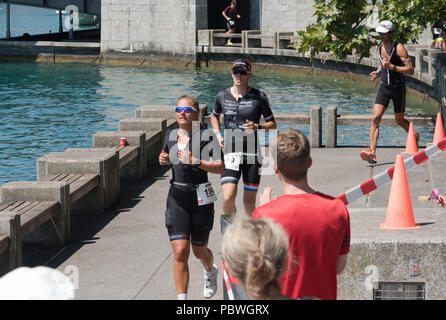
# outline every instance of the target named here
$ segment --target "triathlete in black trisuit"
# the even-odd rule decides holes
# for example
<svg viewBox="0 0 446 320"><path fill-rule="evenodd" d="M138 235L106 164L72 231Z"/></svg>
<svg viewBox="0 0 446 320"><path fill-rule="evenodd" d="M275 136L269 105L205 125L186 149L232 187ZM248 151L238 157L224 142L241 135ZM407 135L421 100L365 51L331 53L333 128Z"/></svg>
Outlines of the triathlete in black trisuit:
<svg viewBox="0 0 446 320"><path fill-rule="evenodd" d="M235 61L232 67L233 86L218 93L215 106L211 118L212 128L223 142L220 131L220 114L224 115L225 134L231 136L243 135L242 145L236 143L237 138L232 138L230 142L225 135L225 159L226 169L221 179L223 198L223 210L225 214L235 214L237 210L235 204L235 200L237 192L237 186L239 179L243 174L244 188L244 195L243 200L245 212L250 215L255 208L256 196L260 180L260 164L257 129L275 129L276 125L267 96L262 92L249 86L248 82L252 75L252 67L249 61L245 59L240 59ZM260 125L260 120L263 115L265 121L264 125Z"/></svg>
<svg viewBox="0 0 446 320"><path fill-rule="evenodd" d="M376 147L379 135L379 126L383 115L388 106L390 100L392 100L394 105L395 119L396 123L408 132L410 124L404 117L406 100L406 90L404 78L404 74L411 75L415 72L413 66L406 49L401 43L393 42L394 27L391 21L381 21L376 30L381 38L382 42L378 47L378 53L380 64L378 70L372 72L370 75L372 82L379 77L381 80L373 107L373 111L370 132L370 145L366 150L362 150L360 154L362 160L365 160L372 164L376 163ZM418 133L416 133L417 142L419 137Z"/></svg>
<svg viewBox="0 0 446 320"><path fill-rule="evenodd" d="M213 262L213 255L207 246L209 235L213 226L214 216L214 207L213 202L216 198L212 188L208 182L207 172L219 174L224 173L224 164L222 160L223 155L217 138L212 131L203 132L199 127L193 131L193 122L198 120L199 109L197 100L189 96L183 96L178 99L175 111L179 129L172 130L167 132L162 152L159 157L160 165L172 165L172 180L166 203L165 223L174 252L174 278L179 299L186 299L189 279L188 259L191 245L195 256L201 261L205 269L205 282L203 292L204 298L210 298L215 294L217 287L217 278L218 268Z"/></svg>

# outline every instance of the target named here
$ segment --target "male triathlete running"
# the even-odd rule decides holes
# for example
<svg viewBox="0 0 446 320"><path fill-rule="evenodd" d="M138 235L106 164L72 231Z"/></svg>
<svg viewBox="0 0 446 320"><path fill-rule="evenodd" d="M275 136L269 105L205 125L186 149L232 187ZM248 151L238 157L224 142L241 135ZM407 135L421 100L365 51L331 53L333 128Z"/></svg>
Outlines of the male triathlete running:
<svg viewBox="0 0 446 320"><path fill-rule="evenodd" d="M254 88L250 87L248 83L252 76L252 65L247 59L237 59L232 66L233 86L219 92L216 98L216 103L210 118L212 127L214 131L223 143L220 130L220 114L224 114L225 138L225 163L226 169L221 179L223 199L223 213L228 214L235 214L237 210L235 203L237 192L237 186L239 179L243 174L244 188L244 194L243 201L245 212L251 215L255 208L256 196L260 180L261 152L258 143L257 129L275 129L277 126L266 94ZM243 135L242 146L238 143L239 139L229 139L228 135L238 136ZM260 125L261 116L265 118L265 123Z"/></svg>
<svg viewBox="0 0 446 320"><path fill-rule="evenodd" d="M389 104L390 100L393 100L395 119L396 123L408 132L410 124L404 117L406 102L406 90L404 74L411 75L414 73L413 65L408 55L406 48L400 43L393 41L394 27L392 22L388 21L381 21L376 30L380 36L382 41L378 47L378 55L380 63L378 70L371 72L370 76L372 81L380 77L381 82L378 89L373 107L373 111L370 132L370 145L366 150L362 150L360 154L361 158L372 164L376 164L376 147L379 135L379 126L383 115ZM418 133L416 133L417 142L419 137Z"/></svg>
<svg viewBox="0 0 446 320"><path fill-rule="evenodd" d="M213 296L217 289L217 276L218 270L217 265L213 263L213 254L207 246L209 235L213 226L214 216L214 202L216 198L211 185L209 184L207 172L219 174L224 172L223 156L217 138L210 129L204 133L204 129L193 130L193 121L198 121L199 108L197 100L190 96L182 96L178 99L175 111L179 129L172 130L167 132L163 148L158 161L162 165L172 165L172 178L167 200L165 216L165 223L174 252L174 279L179 300L186 300L189 280L189 273L188 262L191 242L194 255L200 260L204 267L204 274L205 282L203 292L205 299Z"/></svg>

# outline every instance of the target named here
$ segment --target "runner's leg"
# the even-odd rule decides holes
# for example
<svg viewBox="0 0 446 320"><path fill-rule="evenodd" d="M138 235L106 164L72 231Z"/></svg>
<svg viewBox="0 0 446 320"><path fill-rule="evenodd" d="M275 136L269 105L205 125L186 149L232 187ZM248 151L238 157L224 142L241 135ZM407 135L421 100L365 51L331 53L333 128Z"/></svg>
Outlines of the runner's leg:
<svg viewBox="0 0 446 320"><path fill-rule="evenodd" d="M249 191L245 189L244 192L243 202L244 206L245 212L248 216L251 216L256 207L255 208L256 201L257 191Z"/></svg>
<svg viewBox="0 0 446 320"><path fill-rule="evenodd" d="M237 210L235 203L235 201L237 194L237 184L233 183L226 183L222 185L222 197L223 213L226 214L236 214Z"/></svg>
<svg viewBox="0 0 446 320"><path fill-rule="evenodd" d="M174 251L174 278L176 289L178 294L187 293L189 280L189 275L188 260L190 252L190 241L188 240L178 239L180 240L170 241Z"/></svg>
<svg viewBox="0 0 446 320"><path fill-rule="evenodd" d="M200 246L196 245L192 245L193 252L196 258L199 259L206 271L210 272L212 270L213 264L213 254L211 250L207 247L207 244Z"/></svg>
<svg viewBox="0 0 446 320"><path fill-rule="evenodd" d="M401 127L407 132L409 131L410 123L409 121L405 119L405 113L403 112L399 113L395 113L395 120L397 124Z"/></svg>
<svg viewBox="0 0 446 320"><path fill-rule="evenodd" d="M371 124L370 131L370 146L371 150L375 152L376 150L377 143L379 136L379 126L383 115L386 109L387 108L383 105L378 104L374 104L373 109Z"/></svg>

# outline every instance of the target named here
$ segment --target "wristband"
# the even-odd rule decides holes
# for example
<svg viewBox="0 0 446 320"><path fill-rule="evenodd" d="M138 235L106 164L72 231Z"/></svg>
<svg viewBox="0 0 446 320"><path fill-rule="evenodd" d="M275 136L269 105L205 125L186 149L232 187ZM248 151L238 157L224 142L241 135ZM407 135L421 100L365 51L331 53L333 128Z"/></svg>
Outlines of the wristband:
<svg viewBox="0 0 446 320"><path fill-rule="evenodd" d="M393 70L395 72L397 72L396 67L398 66L394 65Z"/></svg>
<svg viewBox="0 0 446 320"><path fill-rule="evenodd" d="M260 125L259 123L257 129L262 129L261 123Z"/></svg>
<svg viewBox="0 0 446 320"><path fill-rule="evenodd" d="M379 74L383 71L379 69L375 71L378 73Z"/></svg>

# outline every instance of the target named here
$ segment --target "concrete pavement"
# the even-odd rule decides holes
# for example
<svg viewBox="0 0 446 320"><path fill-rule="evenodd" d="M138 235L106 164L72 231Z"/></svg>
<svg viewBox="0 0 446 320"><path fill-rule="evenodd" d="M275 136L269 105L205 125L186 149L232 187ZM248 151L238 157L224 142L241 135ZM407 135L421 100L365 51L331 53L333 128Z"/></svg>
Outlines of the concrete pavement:
<svg viewBox="0 0 446 320"><path fill-rule="evenodd" d="M163 168L154 168L151 172L151 177L140 183L121 183L121 201L102 215L77 215L72 217L72 242L67 248L57 251L39 247L26 247L24 253L24 264L31 265L45 264L71 275L73 269L78 271L79 288L76 292L76 299L177 299L173 278L173 259L172 250L164 224L164 211L171 173ZM422 215L422 222L435 222L423 225L419 233L405 231L406 235L394 231L386 232L379 229L379 224L385 220L390 183L362 198L352 203L348 207L351 215L352 243L365 239L397 239L401 237L407 237L413 240L424 238L443 238L446 227L446 209L439 208L432 202L419 201L417 196L429 194L433 187L439 188L440 193L446 194L446 157L443 153L407 173L416 223ZM401 148L378 148L379 163L373 167L359 158L360 148L342 148L328 149L312 149L313 164L309 172L309 183L315 189L321 192L336 196L363 182L394 165L395 155L405 150ZM221 269L221 235L220 231L221 195L219 176L210 174L210 179L219 198L215 205L216 211L213 230L211 234L209 246L214 254L215 262ZM203 269L200 263L191 253L189 264L190 270L189 299L202 299ZM262 176L260 189L270 185L273 189L273 195L281 195L280 184L276 176ZM218 282L219 288L213 299L223 299L223 292L220 269ZM240 182L237 203L240 213L242 209L241 197L243 190Z"/></svg>

